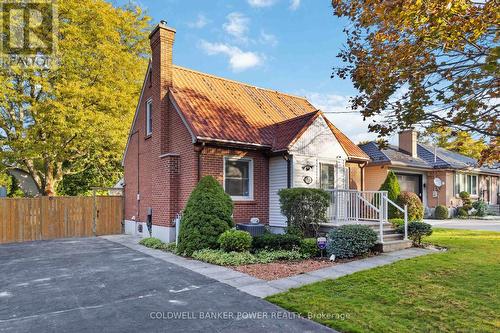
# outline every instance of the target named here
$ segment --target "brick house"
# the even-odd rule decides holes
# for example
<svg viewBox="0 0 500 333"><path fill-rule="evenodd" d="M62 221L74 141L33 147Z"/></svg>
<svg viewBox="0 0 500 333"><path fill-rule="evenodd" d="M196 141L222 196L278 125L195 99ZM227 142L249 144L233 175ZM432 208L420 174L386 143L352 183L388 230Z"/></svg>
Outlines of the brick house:
<svg viewBox="0 0 500 333"><path fill-rule="evenodd" d="M234 201L234 222L248 223L253 216L275 228L286 227L286 220L280 213L277 191L282 188L292 187L353 188L363 190L363 167L370 158L342 133L318 110L304 98L225 79L173 65L171 58L176 31L161 22L150 35L152 57L145 78L123 159L124 173L126 233L138 234L150 214L153 225L153 236L169 242L175 239L174 218L182 211L191 192L201 177L211 175L217 179Z"/></svg>
<svg viewBox="0 0 500 333"><path fill-rule="evenodd" d="M498 167L492 168L485 166L480 167L475 159L441 148L431 147L417 141L417 132L413 130L408 130L400 133L398 146L391 145L381 150L375 142L370 142L359 146L372 158L365 168L365 190L378 190L385 179L389 170L395 171L402 190L416 193L421 199L426 209L426 216L432 216L434 209L437 205L443 205L451 209L461 205L461 201L458 195L462 190L470 193L473 200L482 199L489 204L494 206L498 205L500 189L499 183L500 171Z"/></svg>

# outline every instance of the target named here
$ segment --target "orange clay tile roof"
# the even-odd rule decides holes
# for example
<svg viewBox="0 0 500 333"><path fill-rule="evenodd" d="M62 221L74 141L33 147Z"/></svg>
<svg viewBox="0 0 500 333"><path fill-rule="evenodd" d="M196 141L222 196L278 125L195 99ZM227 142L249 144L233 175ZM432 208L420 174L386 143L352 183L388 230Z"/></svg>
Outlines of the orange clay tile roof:
<svg viewBox="0 0 500 333"><path fill-rule="evenodd" d="M269 90L191 70L177 66L173 66L173 86L170 90L171 95L176 103L194 136L198 139L228 141L244 144L265 146L273 150L284 150L311 122L320 112L304 98ZM336 128L329 123L333 132L349 156L368 159L367 155Z"/></svg>

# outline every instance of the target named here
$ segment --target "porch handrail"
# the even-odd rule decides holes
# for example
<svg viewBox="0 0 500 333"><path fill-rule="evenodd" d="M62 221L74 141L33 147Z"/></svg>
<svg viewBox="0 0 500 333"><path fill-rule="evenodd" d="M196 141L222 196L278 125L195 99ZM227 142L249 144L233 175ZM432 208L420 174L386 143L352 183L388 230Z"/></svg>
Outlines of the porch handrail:
<svg viewBox="0 0 500 333"><path fill-rule="evenodd" d="M402 208L387 197L386 196L386 201L391 204L400 211L404 214L404 240L408 240L408 219L407 204L404 205L404 208Z"/></svg>
<svg viewBox="0 0 500 333"><path fill-rule="evenodd" d="M390 204L403 213L404 217L404 240L408 240L408 210L407 205L401 207L392 200L388 198L388 191L362 191L347 189L333 189L327 191L331 194L329 213L331 222L338 224L340 222L344 223L378 221L379 223L379 238L381 243L384 243L384 223L388 223L388 208Z"/></svg>
<svg viewBox="0 0 500 333"><path fill-rule="evenodd" d="M357 197L362 201L372 208L376 211L380 213L380 208L375 207L375 206L368 201L360 195L358 194L360 193L357 193Z"/></svg>
<svg viewBox="0 0 500 333"><path fill-rule="evenodd" d="M405 210L395 203L390 199L387 196L386 198L387 202L391 204L396 208L402 212L403 214L405 211Z"/></svg>

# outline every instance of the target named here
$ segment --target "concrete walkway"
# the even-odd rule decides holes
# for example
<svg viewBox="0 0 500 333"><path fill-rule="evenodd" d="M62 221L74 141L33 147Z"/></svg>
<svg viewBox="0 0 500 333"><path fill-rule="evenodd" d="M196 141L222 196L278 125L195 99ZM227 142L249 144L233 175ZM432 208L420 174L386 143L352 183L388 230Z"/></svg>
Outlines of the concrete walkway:
<svg viewBox="0 0 500 333"><path fill-rule="evenodd" d="M110 241L118 243L122 245L164 261L175 264L234 287L248 294L262 298L304 285L328 279L334 279L360 271L389 264L401 260L428 254L436 252L431 250L413 248L382 254L377 256L354 261L333 266L286 278L270 281L262 280L240 272L224 267L186 258L167 252L151 249L138 244L139 238L126 235L101 236Z"/></svg>
<svg viewBox="0 0 500 333"><path fill-rule="evenodd" d="M438 220L427 219L423 221L430 224L434 227L450 229L476 230L491 231L495 231L500 232L500 218L496 219L481 220L475 219L460 219Z"/></svg>

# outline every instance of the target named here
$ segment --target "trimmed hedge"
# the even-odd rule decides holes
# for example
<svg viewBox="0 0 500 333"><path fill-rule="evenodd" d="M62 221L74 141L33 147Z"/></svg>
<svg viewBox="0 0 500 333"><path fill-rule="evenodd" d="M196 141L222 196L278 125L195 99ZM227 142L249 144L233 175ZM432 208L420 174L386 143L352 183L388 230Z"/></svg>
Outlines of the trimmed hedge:
<svg viewBox="0 0 500 333"><path fill-rule="evenodd" d="M389 219L389 221L394 227L398 227L402 225L404 225L404 219L402 218L391 218L393 219Z"/></svg>
<svg viewBox="0 0 500 333"><path fill-rule="evenodd" d="M424 213L424 208L422 203L419 197L415 193L403 191L398 197L397 202L400 207L404 209L404 205L407 205L408 213L408 221L422 221Z"/></svg>
<svg viewBox="0 0 500 333"><path fill-rule="evenodd" d="M386 178L384 182L381 186L379 190L388 192L388 198L394 202L396 202L401 192L399 183L396 175L393 171L389 171ZM395 206L389 205L388 210L389 218L394 218L398 217L399 212Z"/></svg>
<svg viewBox="0 0 500 333"><path fill-rule="evenodd" d="M277 250L292 250L300 248L301 243L301 239L299 236L292 234L278 234L266 233L261 236L257 236L253 238L252 247L255 252L262 249Z"/></svg>
<svg viewBox="0 0 500 333"><path fill-rule="evenodd" d="M488 207L485 201L484 201L480 199L472 203L473 208L476 210L475 215L478 216L482 217L487 215L488 213Z"/></svg>
<svg viewBox="0 0 500 333"><path fill-rule="evenodd" d="M460 217L464 218L469 216L468 211L462 207L459 207L457 211L457 216Z"/></svg>
<svg viewBox="0 0 500 333"><path fill-rule="evenodd" d="M317 245L317 240L314 238L306 238L301 241L300 248L300 252L304 255L310 258L318 256L319 252L319 249Z"/></svg>
<svg viewBox="0 0 500 333"><path fill-rule="evenodd" d="M179 236L178 252L190 256L194 251L209 248L218 248L218 237L225 231L233 227L232 215L233 209L233 204L230 196L225 193L222 187L215 178L208 176L204 176L200 181L191 194L186 205L182 218Z"/></svg>
<svg viewBox="0 0 500 333"><path fill-rule="evenodd" d="M442 205L439 205L435 208L434 217L437 219L441 220L448 219L449 213L448 208Z"/></svg>
<svg viewBox="0 0 500 333"><path fill-rule="evenodd" d="M287 217L288 225L291 228L299 231L302 236L312 236L316 237L319 229L319 224L327 222L327 211L330 199L330 195L325 191L321 189L301 188L289 188L285 189L281 189L278 193L280 197L280 205L282 214Z"/></svg>
<svg viewBox="0 0 500 333"><path fill-rule="evenodd" d="M328 235L327 251L329 255L334 255L338 258L352 258L366 253L377 243L377 234L369 226L352 224L354 225L344 225L331 230Z"/></svg>
<svg viewBox="0 0 500 333"><path fill-rule="evenodd" d="M248 232L240 230L231 229L226 231L219 236L218 241L221 249L227 252L238 252L249 251L252 245L252 236Z"/></svg>
<svg viewBox="0 0 500 333"><path fill-rule="evenodd" d="M408 238L410 238L415 246L419 246L421 245L422 237L426 236L430 236L432 233L432 226L429 224L422 222L414 221L408 223ZM401 226L398 231L401 233L404 233L404 226Z"/></svg>
<svg viewBox="0 0 500 333"><path fill-rule="evenodd" d="M139 244L143 245L149 248L158 249L162 249L166 244L159 239L157 238L151 237L147 237L149 238L144 238L139 241Z"/></svg>
<svg viewBox="0 0 500 333"><path fill-rule="evenodd" d="M463 191L459 193L459 196L462 201L462 206L467 213L472 209L472 202L470 198L470 194L468 192L464 191Z"/></svg>

